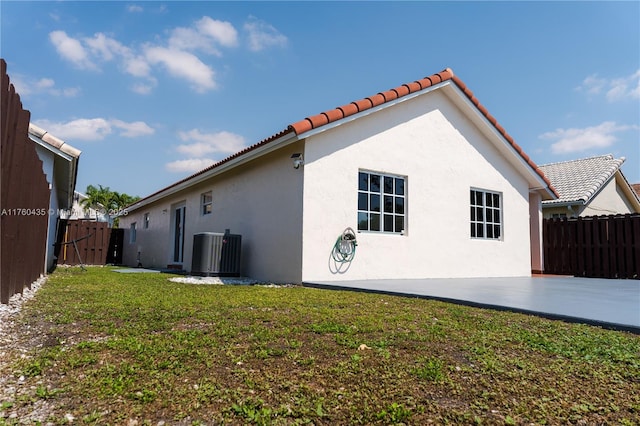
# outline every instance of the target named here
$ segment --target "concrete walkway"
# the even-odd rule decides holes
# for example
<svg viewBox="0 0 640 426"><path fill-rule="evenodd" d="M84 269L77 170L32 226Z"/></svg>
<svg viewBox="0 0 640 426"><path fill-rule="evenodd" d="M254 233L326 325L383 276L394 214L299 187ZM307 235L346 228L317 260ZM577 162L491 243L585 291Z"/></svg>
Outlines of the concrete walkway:
<svg viewBox="0 0 640 426"><path fill-rule="evenodd" d="M617 280L552 276L540 277L494 278L373 280L304 283L304 285L312 287L369 291L434 299L480 307L515 311L574 322L581 322L640 334L640 280Z"/></svg>

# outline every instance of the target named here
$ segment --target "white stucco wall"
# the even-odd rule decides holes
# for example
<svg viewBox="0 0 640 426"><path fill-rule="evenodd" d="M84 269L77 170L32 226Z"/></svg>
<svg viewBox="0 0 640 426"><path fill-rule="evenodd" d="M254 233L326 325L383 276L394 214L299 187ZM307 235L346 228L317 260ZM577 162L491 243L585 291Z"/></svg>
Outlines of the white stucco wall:
<svg viewBox="0 0 640 426"><path fill-rule="evenodd" d="M37 144L34 144L38 156L42 162L44 172L50 188L50 196L48 222L47 240L45 257L46 255L45 273L52 268L54 261L54 244L56 240L57 222L59 215L59 207L57 189L54 174L55 154Z"/></svg>
<svg viewBox="0 0 640 426"><path fill-rule="evenodd" d="M427 96L421 96L310 137L305 145L304 230L302 280L308 282L364 279L526 276L531 272L529 225L529 190L527 182L498 152L479 131L444 94L437 91ZM361 232L357 234L358 246L354 261L345 269L338 272L329 257L336 239L347 226L357 230L357 201L358 173L361 169L406 176L407 194L406 235ZM499 241L470 238L470 191L471 187L503 193L503 239Z"/></svg>
<svg viewBox="0 0 640 426"><path fill-rule="evenodd" d="M606 215L615 214L625 214L634 212L633 208L622 191L615 178L612 178L584 209L580 214L581 217L588 216Z"/></svg>
<svg viewBox="0 0 640 426"><path fill-rule="evenodd" d="M151 205L143 207L121 218L120 225L125 231L124 263L133 266L137 264L137 251L144 267L164 268L176 262L171 259L173 242L172 237L173 207L182 202L186 205L185 242L183 269L191 270L193 235L200 232L223 232L228 228L232 234L242 234L242 274L256 279L274 282L301 282L302 202L303 170L292 168L291 153L303 151L303 144L299 142L253 161L242 166L242 174L237 170L225 173ZM210 190L213 197L213 213L205 216L200 215L200 195ZM129 229L132 222L137 224L136 243L130 244ZM148 229L143 229L144 213L149 213L150 224Z"/></svg>

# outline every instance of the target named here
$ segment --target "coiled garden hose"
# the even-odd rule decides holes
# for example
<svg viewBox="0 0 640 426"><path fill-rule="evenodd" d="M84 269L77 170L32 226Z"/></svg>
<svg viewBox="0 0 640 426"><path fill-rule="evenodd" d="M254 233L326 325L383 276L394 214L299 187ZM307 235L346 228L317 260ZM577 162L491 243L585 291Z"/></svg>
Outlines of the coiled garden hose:
<svg viewBox="0 0 640 426"><path fill-rule="evenodd" d="M339 263L349 263L354 259L356 251L357 243L356 235L352 228L349 227L339 236L332 250L332 258Z"/></svg>

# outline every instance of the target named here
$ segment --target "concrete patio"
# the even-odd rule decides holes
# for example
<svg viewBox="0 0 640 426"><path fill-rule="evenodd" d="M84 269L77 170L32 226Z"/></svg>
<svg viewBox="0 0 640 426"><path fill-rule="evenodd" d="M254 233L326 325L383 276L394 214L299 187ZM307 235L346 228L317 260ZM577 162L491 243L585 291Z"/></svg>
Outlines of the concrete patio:
<svg viewBox="0 0 640 426"><path fill-rule="evenodd" d="M640 281L569 277L565 276L542 276L537 277L448 279L369 280L333 282L312 282L303 284L312 287L376 292L426 298L480 307L513 311L573 322L580 322L640 334Z"/></svg>

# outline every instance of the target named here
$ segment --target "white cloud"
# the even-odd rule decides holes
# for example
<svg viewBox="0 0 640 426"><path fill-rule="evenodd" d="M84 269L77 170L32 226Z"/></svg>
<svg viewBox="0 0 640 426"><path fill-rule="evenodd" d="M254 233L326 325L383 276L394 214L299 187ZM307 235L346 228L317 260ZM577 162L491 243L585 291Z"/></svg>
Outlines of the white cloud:
<svg viewBox="0 0 640 426"><path fill-rule="evenodd" d="M628 98L635 99L640 99L640 69L633 74L627 77L619 78L611 80L609 89L606 94L607 100L614 102Z"/></svg>
<svg viewBox="0 0 640 426"><path fill-rule="evenodd" d="M155 46L156 47L146 47L145 56L151 64L161 63L171 75L185 79L191 82L194 90L201 93L216 87L214 79L214 71L196 56L188 52L179 50Z"/></svg>
<svg viewBox="0 0 640 426"><path fill-rule="evenodd" d="M56 87L54 80L49 78L42 78L38 80L34 80L19 74L12 75L11 82L16 89L17 93L23 96L46 94L53 96L74 97L80 93L80 89L76 87L74 88L70 87L61 89Z"/></svg>
<svg viewBox="0 0 640 426"><path fill-rule="evenodd" d="M127 7L127 11L133 13L138 13L143 12L143 8L141 6L137 5L128 5Z"/></svg>
<svg viewBox="0 0 640 426"><path fill-rule="evenodd" d="M96 118L92 119L77 119L66 123L54 122L47 120L38 120L35 124L54 136L66 141L79 140L90 141L101 140L112 132L111 126L108 121L102 118Z"/></svg>
<svg viewBox="0 0 640 426"><path fill-rule="evenodd" d="M132 86L130 90L134 92L142 95L146 95L150 94L155 86L149 84L137 83Z"/></svg>
<svg viewBox="0 0 640 426"><path fill-rule="evenodd" d="M72 38L64 31L54 31L49 34L50 40L55 47L60 57L81 69L99 70L99 66L109 62L116 62L121 72L145 80L131 85L132 91L141 94L149 94L159 83L153 74L157 71L155 65L161 65L173 77L188 81L194 90L201 93L216 88L215 70L203 60L208 55L222 56L222 49L238 47L238 32L230 22L217 20L205 15L188 27L177 27L168 31L169 36L164 40L158 37L152 41L138 45L126 45L114 38L101 32L95 33L92 37ZM252 49L258 50L285 42L286 38L269 25L263 22L255 20L249 25L252 36ZM130 12L141 12L143 8L130 4L126 9Z"/></svg>
<svg viewBox="0 0 640 426"><path fill-rule="evenodd" d="M81 118L67 122L55 122L48 120L39 120L34 123L51 134L63 140L68 141L78 140L87 141L93 141L102 140L116 129L120 129L119 136L131 138L153 134L155 130L143 122L139 121L130 123L115 119L94 118L90 119Z"/></svg>
<svg viewBox="0 0 640 426"><path fill-rule="evenodd" d="M97 66L90 60L87 52L79 40L70 37L63 31L54 31L49 34L49 38L60 55L65 59L71 62L77 67L81 69L86 69L97 70Z"/></svg>
<svg viewBox="0 0 640 426"><path fill-rule="evenodd" d="M138 77L148 77L151 71L151 67L144 57L137 56L135 57L131 56L124 59L124 68L127 73L133 76Z"/></svg>
<svg viewBox="0 0 640 426"><path fill-rule="evenodd" d="M93 38L85 38L84 41L94 55L100 56L102 60L107 61L113 60L115 56L128 57L132 55L131 50L127 47L126 47L116 40L101 33L96 33Z"/></svg>
<svg viewBox="0 0 640 426"><path fill-rule="evenodd" d="M244 30L248 33L249 45L249 49L253 51L260 51L270 47L284 47L287 45L288 41L287 37L282 34L274 27L268 23L251 16L248 21L244 24Z"/></svg>
<svg viewBox="0 0 640 426"><path fill-rule="evenodd" d="M639 70L628 76L609 79L599 77L596 73L584 79L581 85L576 88L576 90L585 92L591 95L598 95L603 93L609 102L615 102L627 99L640 99L640 70Z"/></svg>
<svg viewBox="0 0 640 426"><path fill-rule="evenodd" d="M165 167L167 171L176 173L181 172L196 172L201 170L212 165L215 161L211 159L204 158L202 159L192 159L180 160L172 162L166 164Z"/></svg>
<svg viewBox="0 0 640 426"><path fill-rule="evenodd" d="M155 130L145 123L141 121L138 121L129 123L119 120L114 120L110 121L113 126L122 130L120 136L132 138L154 134Z"/></svg>
<svg viewBox="0 0 640 426"><path fill-rule="evenodd" d="M610 146L617 141L616 133L634 129L638 129L638 126L623 125L619 125L611 121L606 121L597 126L582 128L557 129L554 131L541 134L540 138L554 141L551 146L551 149L554 154L561 154L585 151L596 148L605 148Z"/></svg>
<svg viewBox="0 0 640 426"><path fill-rule="evenodd" d="M243 137L237 134L225 131L214 133L201 133L198 129L193 129L187 132L179 132L180 139L185 142L194 142L177 146L176 150L181 153L191 156L198 157L208 154L232 154L242 150L245 146L245 141Z"/></svg>
<svg viewBox="0 0 640 426"><path fill-rule="evenodd" d="M210 37L218 43L226 47L236 47L238 44L238 35L237 31L231 23L224 21L215 20L207 16L205 16L196 22L196 26L200 33Z"/></svg>
<svg viewBox="0 0 640 426"><path fill-rule="evenodd" d="M233 47L237 46L237 32L231 23L222 21L218 21L206 16L195 22L193 27L186 28L182 27L174 28L168 41L168 46L172 49L191 51L195 51L199 50L208 54L212 54L218 56L222 56L222 52L218 49L218 45L226 47Z"/></svg>
<svg viewBox="0 0 640 426"><path fill-rule="evenodd" d="M215 47L212 40L194 29L190 28L179 27L172 30L168 43L170 49L178 50L191 51L200 50L206 53L221 56L221 52Z"/></svg>
<svg viewBox="0 0 640 426"><path fill-rule="evenodd" d="M47 89L52 88L55 84L54 80L49 78L43 78L41 79L35 83L35 87L38 89Z"/></svg>
<svg viewBox="0 0 640 426"><path fill-rule="evenodd" d="M78 96L81 91L81 89L77 87L73 87L75 88L66 88L62 89L61 94L65 97L74 97Z"/></svg>

